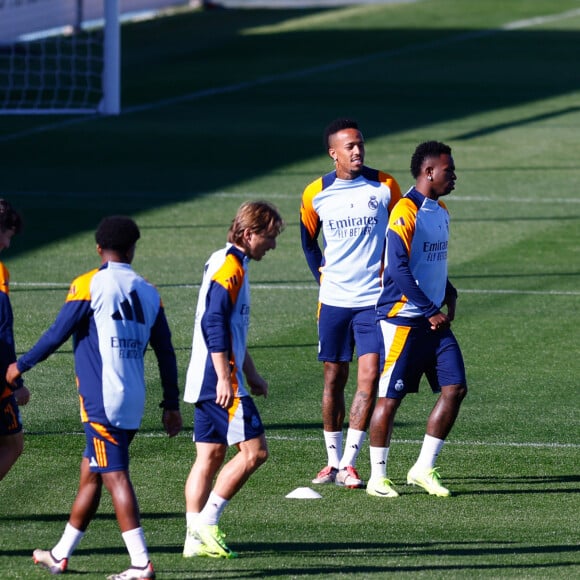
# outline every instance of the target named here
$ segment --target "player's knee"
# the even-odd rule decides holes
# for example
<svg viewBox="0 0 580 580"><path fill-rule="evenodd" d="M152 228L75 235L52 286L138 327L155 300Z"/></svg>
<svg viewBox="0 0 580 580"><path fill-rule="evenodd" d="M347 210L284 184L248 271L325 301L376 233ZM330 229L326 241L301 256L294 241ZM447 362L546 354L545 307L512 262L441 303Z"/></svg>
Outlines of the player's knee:
<svg viewBox="0 0 580 580"><path fill-rule="evenodd" d="M378 387L378 374L369 374L369 375L362 377L359 376L356 393L356 397L367 399L372 402L375 398Z"/></svg>
<svg viewBox="0 0 580 580"><path fill-rule="evenodd" d="M257 461L258 465L260 465L264 464L267 460L269 456L269 452L267 448L261 448L257 455Z"/></svg>
<svg viewBox="0 0 580 580"><path fill-rule="evenodd" d="M268 448L260 448L257 450L247 455L247 463L251 470L253 471L257 469L266 462L269 456Z"/></svg>
<svg viewBox="0 0 580 580"><path fill-rule="evenodd" d="M324 390L334 393L337 392L344 391L345 386L348 379L349 369L348 363L330 363L326 362L324 366Z"/></svg>
<svg viewBox="0 0 580 580"><path fill-rule="evenodd" d="M452 385L443 389L442 390L442 394L449 400L453 402L459 406L467 394L467 385Z"/></svg>
<svg viewBox="0 0 580 580"><path fill-rule="evenodd" d="M379 375L378 367L370 366L365 367L367 368L359 368L357 379L357 386L358 390L364 390L368 392L373 392L378 385Z"/></svg>

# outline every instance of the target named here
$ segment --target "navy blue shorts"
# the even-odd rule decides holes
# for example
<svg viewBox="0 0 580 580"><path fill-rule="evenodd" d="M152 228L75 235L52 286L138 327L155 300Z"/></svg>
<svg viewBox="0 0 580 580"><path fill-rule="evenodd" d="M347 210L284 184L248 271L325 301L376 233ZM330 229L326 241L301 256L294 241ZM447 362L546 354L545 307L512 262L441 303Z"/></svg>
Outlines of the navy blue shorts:
<svg viewBox="0 0 580 580"><path fill-rule="evenodd" d="M241 398L235 398L232 406L228 409L224 409L213 400L206 400L195 403L193 441L205 443L216 443L230 446L259 437L265 432L257 407L251 397L246 396Z"/></svg>
<svg viewBox="0 0 580 580"><path fill-rule="evenodd" d="M89 459L89 463L90 471L100 473L118 471L127 471L129 467L129 446L138 430L131 430L121 429L96 423L88 423L83 423L86 437L86 446L83 456Z"/></svg>
<svg viewBox="0 0 580 580"><path fill-rule="evenodd" d="M463 357L456 339L451 330L433 331L425 327L418 328L391 324L381 319L377 325L381 337L380 374L378 397L401 399L408 393L418 392L421 376L426 376L433 392L440 392L442 387L454 385L467 386Z"/></svg>
<svg viewBox="0 0 580 580"><path fill-rule="evenodd" d="M362 308L344 308L321 304L318 316L319 349L318 356L318 361L335 362L352 362L355 345L358 357L372 353L379 354L379 343L376 325L376 314L374 306Z"/></svg>
<svg viewBox="0 0 580 580"><path fill-rule="evenodd" d="M22 425L20 417L20 411L13 394L11 394L0 400L0 436L12 435L22 431Z"/></svg>

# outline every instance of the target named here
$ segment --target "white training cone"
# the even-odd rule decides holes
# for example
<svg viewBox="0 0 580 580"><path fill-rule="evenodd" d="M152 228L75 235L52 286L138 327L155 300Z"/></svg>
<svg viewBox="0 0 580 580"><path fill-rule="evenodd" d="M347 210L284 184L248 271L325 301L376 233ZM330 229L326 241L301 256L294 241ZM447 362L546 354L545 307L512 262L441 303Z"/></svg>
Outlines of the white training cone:
<svg viewBox="0 0 580 580"><path fill-rule="evenodd" d="M308 487L299 487L294 490L285 496L286 498L295 499L319 499L322 497L319 493Z"/></svg>

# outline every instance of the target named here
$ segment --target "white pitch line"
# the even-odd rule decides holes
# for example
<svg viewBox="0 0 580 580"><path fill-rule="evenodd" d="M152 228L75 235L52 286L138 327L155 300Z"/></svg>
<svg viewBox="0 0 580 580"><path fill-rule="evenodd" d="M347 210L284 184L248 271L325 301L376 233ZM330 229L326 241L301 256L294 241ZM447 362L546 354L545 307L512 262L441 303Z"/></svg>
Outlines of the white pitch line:
<svg viewBox="0 0 580 580"><path fill-rule="evenodd" d="M534 198L514 197L499 196L495 197L489 196L477 196L463 195L459 193L454 196L447 198L452 202L481 202L498 204L503 203L515 203L519 204L526 203L531 203L537 205L541 204L552 205L556 203L561 204L580 204L580 197L559 198L543 197ZM254 197L259 197L263 193L255 192L207 192L213 197L230 198L232 199ZM267 195L269 199L297 200L296 194L276 192L272 192ZM552 166L550 169L560 171L570 169L567 167L562 167ZM33 195L45 195L45 193L37 192ZM73 193L75 197L79 194ZM468 167L465 171L469 171Z"/></svg>
<svg viewBox="0 0 580 580"><path fill-rule="evenodd" d="M465 289L457 288L458 293L485 294L508 294L527 295L556 296L560 295L565 296L580 296L580 291L568 291L550 290L542 291L507 289ZM252 289L263 290L274 290L278 289L283 290L317 290L318 288L315 284L309 285L270 284L258 284L252 284ZM199 287L199 285L191 285L191 287Z"/></svg>
<svg viewBox="0 0 580 580"><path fill-rule="evenodd" d="M447 440L445 445L460 446L480 446L499 447L522 448L568 448L575 449L580 448L580 444L572 443L546 442L497 442L475 441L451 441ZM289 441L319 441L321 437L298 437L274 435L268 434L268 430L266 426L267 437L272 440ZM404 444L421 445L424 440L397 440L393 439L392 442L396 444Z"/></svg>
<svg viewBox="0 0 580 580"><path fill-rule="evenodd" d="M580 444L574 443L546 442L513 442L505 441L501 442L471 441L455 441L447 440L445 446L477 446L518 448L571 449L580 449ZM266 425L266 434L268 439L275 441L295 441L299 442L308 441L319 441L321 437L315 436L285 436L268 433L268 428ZM54 433L27 431L25 435L34 436L60 435L71 436L84 436L86 433L78 431ZM149 438L167 438L167 434L160 432L140 432L136 437ZM398 444L405 444L418 445L422 444L423 440L401 440L393 439L391 443ZM182 431L177 437L191 437L191 428Z"/></svg>
<svg viewBox="0 0 580 580"><path fill-rule="evenodd" d="M475 294L503 294L526 295L553 296L580 296L580 291L571 291L549 290L541 291L509 289L464 289L458 288L458 293ZM318 286L314 284L293 284L257 283L252 285L252 290L297 290L314 291L318 289ZM64 290L69 288L69 284L42 282L10 282L11 288L44 289ZM172 287L188 289L199 289L200 283L190 284L171 284ZM163 288L165 284L157 284L158 287Z"/></svg>
<svg viewBox="0 0 580 580"><path fill-rule="evenodd" d="M567 203L576 204L580 203L580 197L572 198L516 198L504 197L498 198L482 196L462 196L459 193L458 196L449 198L448 199L453 202L492 202L495 204L508 202L509 203L519 203L517 204L525 203L542 204Z"/></svg>
<svg viewBox="0 0 580 580"><path fill-rule="evenodd" d="M573 9L563 13L552 15L541 16L512 22L503 26L503 29L508 30L516 30L545 24L564 19L572 18L580 16L580 9Z"/></svg>
<svg viewBox="0 0 580 580"><path fill-rule="evenodd" d="M552 296L556 295L571 296L576 296L580 295L580 291L567 291L549 290L543 291L498 289L489 289L485 290L475 289L458 289L457 291L462 293L483 294L507 294L530 295L540 295L544 296L547 295Z"/></svg>

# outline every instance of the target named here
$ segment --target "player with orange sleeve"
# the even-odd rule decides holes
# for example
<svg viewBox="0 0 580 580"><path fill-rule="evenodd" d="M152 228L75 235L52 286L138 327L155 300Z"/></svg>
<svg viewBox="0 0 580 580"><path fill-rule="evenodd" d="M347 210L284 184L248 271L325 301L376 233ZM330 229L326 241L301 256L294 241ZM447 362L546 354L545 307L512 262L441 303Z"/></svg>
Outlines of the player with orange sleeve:
<svg viewBox="0 0 580 580"><path fill-rule="evenodd" d="M32 560L53 574L61 574L67 570L68 560L82 539L100 504L103 485L110 494L123 540L129 553L132 566L123 572L109 576L108 580L154 579L155 575L141 525L139 507L129 472L129 447L140 426L144 411L146 393L144 359L148 344L152 347L157 359L163 394L161 405L163 426L170 437L177 435L181 428L176 358L163 305L157 289L134 271L131 266L140 234L137 224L127 216L109 216L101 221L95 234L96 249L101 261L100 267L79 276L71 283L65 302L53 323L32 348L7 368L6 381L15 385L21 375L43 361L72 336L81 419L85 433L86 445L81 462L79 487L64 532L55 546L49 550L35 549Z"/></svg>
<svg viewBox="0 0 580 580"><path fill-rule="evenodd" d="M191 358L187 373L184 401L194 404L194 435L196 457L185 486L186 510L186 537L183 552L185 558L199 557L232 558L238 555L227 546L218 524L224 509L253 473L267 460L268 450L263 425L257 408L250 394L268 396L268 383L257 371L246 347L250 316L250 288L248 274L249 261L260 261L268 250L275 249L277 237L285 225L276 208L267 202L246 202L239 208L228 233L228 242L224 248L213 253L205 265L196 311ZM224 464L229 446L237 447L237 453Z"/></svg>
<svg viewBox="0 0 580 580"><path fill-rule="evenodd" d="M458 415L461 404L467 393L467 383L462 352L450 327L455 316L457 292L448 279L449 212L441 197L448 195L454 189L456 179L455 166L450 147L437 141L427 141L416 148L411 160L411 173L417 182L397 204L390 216L387 240L386 265L383 276L383 289L377 303L377 317L381 346L381 371L377 400L369 429L371 477L367 485L367 494L378 497L391 498L399 496L387 474L388 457L396 412L406 395L418 391L421 377L425 375L434 393L439 395L427 421L426 432L419 456L407 475L407 483L421 487L431 495L446 497L452 493L442 485L435 462Z"/></svg>
<svg viewBox="0 0 580 580"><path fill-rule="evenodd" d="M375 304L380 292L381 272L388 216L401 194L398 183L391 175L364 165L365 151L364 138L356 122L349 119L337 119L328 125L324 132L324 145L335 166L334 170L310 183L303 192L300 213L302 247L309 267L319 287L317 316L319 341L318 360L323 363L322 423L328 463L311 482L318 484L332 483L349 488L362 488L364 484L355 468L356 459L364 441L376 394L379 369L379 347L375 319ZM345 389L355 346L358 359L357 387L350 410L348 429L343 452L343 426L345 418ZM323 249L318 239L322 237Z"/></svg>
<svg viewBox="0 0 580 580"><path fill-rule="evenodd" d="M7 474L23 451L24 444L23 427L20 416L19 405L27 405L30 394L20 378L14 385L4 382L0 387L0 481ZM10 275L8 270L4 264L0 262L0 376L3 377L9 365L16 360L13 330L13 313L9 296L9 283ZM22 230L22 219L16 210L5 199L0 199L0 251L10 247L12 237Z"/></svg>

